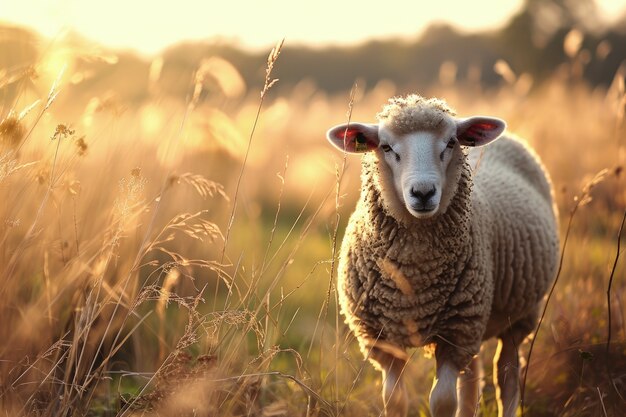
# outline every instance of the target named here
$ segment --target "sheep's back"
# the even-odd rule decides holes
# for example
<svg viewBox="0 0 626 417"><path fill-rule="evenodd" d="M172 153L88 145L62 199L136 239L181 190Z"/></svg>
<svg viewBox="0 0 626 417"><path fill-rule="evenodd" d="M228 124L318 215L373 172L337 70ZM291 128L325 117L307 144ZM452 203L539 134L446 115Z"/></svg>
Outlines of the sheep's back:
<svg viewBox="0 0 626 417"><path fill-rule="evenodd" d="M494 282L494 298L491 317L485 337L497 335L509 324L534 314L555 275L558 259L558 232L552 187L548 176L536 154L518 139L503 137L489 146L473 149L470 154L470 160L479 161L475 169L473 198L474 214L480 218L476 223L480 228L475 232L489 242L491 256L487 262L491 262Z"/></svg>

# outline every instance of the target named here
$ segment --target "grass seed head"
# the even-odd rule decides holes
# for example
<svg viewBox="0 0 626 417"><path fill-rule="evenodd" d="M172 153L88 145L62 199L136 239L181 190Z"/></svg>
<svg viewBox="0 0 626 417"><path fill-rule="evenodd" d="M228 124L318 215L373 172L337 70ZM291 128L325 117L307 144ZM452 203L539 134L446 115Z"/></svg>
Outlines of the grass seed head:
<svg viewBox="0 0 626 417"><path fill-rule="evenodd" d="M24 137L26 133L26 129L20 119L11 111L7 117L0 122L0 143L6 145L10 147L17 147Z"/></svg>
<svg viewBox="0 0 626 417"><path fill-rule="evenodd" d="M72 136L75 134L75 130L71 128L64 124L58 124L56 127L55 131L50 140L54 140L59 139L59 140L67 138Z"/></svg>
<svg viewBox="0 0 626 417"><path fill-rule="evenodd" d="M79 156L84 156L86 155L88 150L88 146L86 142L85 141L85 137L84 135L82 136L76 140L75 145L76 143L76 151Z"/></svg>

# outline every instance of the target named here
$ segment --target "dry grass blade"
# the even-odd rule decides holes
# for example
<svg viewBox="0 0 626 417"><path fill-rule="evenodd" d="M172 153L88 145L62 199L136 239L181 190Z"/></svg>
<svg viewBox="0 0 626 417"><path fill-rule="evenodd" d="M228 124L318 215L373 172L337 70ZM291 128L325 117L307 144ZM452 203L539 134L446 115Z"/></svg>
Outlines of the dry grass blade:
<svg viewBox="0 0 626 417"><path fill-rule="evenodd" d="M111 330L116 330L113 320L121 306L127 307L127 311L115 333L109 354L99 365L95 364L98 357L94 355L87 368L87 375L90 375L86 385L93 382L93 375L103 371L112 357L126 342L140 323L135 326L132 331L125 336L122 334L124 326L130 316L136 314L133 307L131 308L122 301L133 276L133 272L141 265L141 260L149 250L157 245L149 244L151 232L155 222L156 216L163 201L162 197L168 184L167 176L162 184L159 197L153 200L156 204L153 214L134 261L126 278L119 285L118 295L113 293L109 295L114 301L113 311L104 329L102 337L96 348L95 352L101 352L107 336ZM117 215L120 219L120 224L123 224L133 211L133 206L139 207L143 210L146 206L137 201L145 183L144 179L139 169L134 169L128 182L121 183L122 191L127 193L127 198L123 198L116 202ZM183 215L170 223L171 228L181 231L191 237L200 240L204 237L213 239L221 235L221 231L212 223L197 217L203 212ZM208 184L196 177L190 179L203 191L212 191L211 187L205 188ZM121 226L113 233L112 242L112 248L116 247L120 238ZM175 252L168 252L175 258L178 263L183 265L188 261L182 257L176 258ZM191 110L189 106L181 123L179 134L181 133L188 114ZM196 265L213 267L210 263L196 261ZM87 323L92 323L99 312L88 318ZM85 352L84 348L78 356L79 364ZM108 265L113 252L110 252L104 265ZM132 303L134 307L141 303L141 299ZM99 285L94 299L99 299ZM162 235L162 231L155 240ZM198 305L196 301L194 308ZM106 305L105 301L101 306ZM144 320L147 314L140 321Z"/></svg>
<svg viewBox="0 0 626 417"><path fill-rule="evenodd" d="M38 114L35 120L31 126L29 130L20 141L18 146L15 152L19 152L28 139L31 137L32 133L45 113L51 106L60 92L60 84L64 73L66 68L64 65L63 67L59 72L53 83L49 92L48 97L46 103ZM26 113L22 112L25 116L29 111L30 113L31 108L27 108ZM33 105L33 106L39 103L37 100Z"/></svg>
<svg viewBox="0 0 626 417"><path fill-rule="evenodd" d="M28 163L18 164L18 160L12 151L10 151L1 155L0 156L0 183L10 176L23 169L31 167L37 164L37 162L32 162Z"/></svg>
<svg viewBox="0 0 626 417"><path fill-rule="evenodd" d="M186 173L179 175L173 175L169 177L169 186L183 182L193 187L200 196L204 198L211 197L218 195L228 201L228 197L225 193L222 185L208 179L202 175L190 173Z"/></svg>
<svg viewBox="0 0 626 417"><path fill-rule="evenodd" d="M211 222L200 217L202 215L207 213L206 209L193 214L189 213L185 213L174 217L169 223L164 230L175 230L180 231L192 238L203 241L203 238L207 238L212 241L218 238L224 238L218 226L212 222Z"/></svg>
<svg viewBox="0 0 626 417"><path fill-rule="evenodd" d="M3 272L5 279L5 284L13 277L13 273L22 252L37 234L37 228L42 217L44 209L52 192L54 176L54 172L57 164L58 152L61 141L59 139L55 150L50 177L50 181L45 194L38 208L36 216L27 232L8 262ZM4 295L4 291L9 287L5 285L0 288L0 297ZM70 134L69 133L68 129L64 127L63 132ZM60 124L57 128L57 132L59 129Z"/></svg>
<svg viewBox="0 0 626 417"><path fill-rule="evenodd" d="M608 417L606 408L604 402L603 396L601 392L599 387L596 387L599 398L602 408L604 417Z"/></svg>
<svg viewBox="0 0 626 417"><path fill-rule="evenodd" d="M34 109L41 101L42 100L37 99L31 104L23 109L20 113L18 117L19 122L20 121L30 113L30 111Z"/></svg>
<svg viewBox="0 0 626 417"><path fill-rule="evenodd" d="M530 366L533 349L536 342L547 311L548 306L551 300L560 277L563 267L565 253L569 239L573 220L579 208L591 202L592 200L591 192L593 188L603 181L606 177L608 170L604 169L599 172L588 182L584 185L580 196L574 196L574 205L570 212L559 259L559 264L556 275L549 292L530 344L523 376L521 388L521 399L520 403L521 411L521 415L524 416L525 410L525 403L526 385L528 373Z"/></svg>
<svg viewBox="0 0 626 417"><path fill-rule="evenodd" d="M325 196L314 211L303 225L302 230L290 253L285 256L285 260L280 267L274 278L265 291L264 295L254 294L254 288L249 288L252 295L260 300L265 299L282 279L290 262L298 251L306 236L310 232L315 220L319 215L332 193L331 189ZM223 363L230 364L235 360L234 356L241 344L246 343L246 338L239 338L233 345L229 346L229 354L223 358ZM254 310L253 315L247 327L244 328L244 334L247 333L256 326L256 319L262 311L266 307L266 303L259 303L258 307ZM306 205L301 211L293 225L290 233L303 215L305 211ZM242 308L246 301L246 298L240 298L240 304L237 309ZM217 328L221 328L222 322L220 319ZM273 256L268 263L268 266L274 258ZM220 345L225 342L219 341ZM229 340L224 337L224 341ZM285 243L286 239L281 246Z"/></svg>
<svg viewBox="0 0 626 417"><path fill-rule="evenodd" d="M312 193L311 193L303 205L298 214L293 222L290 226L289 230L277 248L275 252L271 257L265 264L265 268L259 273L259 276L263 276L276 259L279 259L278 256L281 251L285 246L291 237L297 226L305 215L311 201ZM328 194L323 200L323 202L319 205L317 210L313 216L306 222L305 228L307 227L306 225L310 225L309 221L317 215L325 203L328 197ZM303 236L301 234L300 238Z"/></svg>
<svg viewBox="0 0 626 417"><path fill-rule="evenodd" d="M335 222L333 232L331 238L331 265L329 273L329 279L326 293L326 297L318 318L314 332L315 335L320 321L326 321L335 275L335 269L337 257L337 237L340 220L339 210L341 197L340 190L342 179L345 172L347 161L347 154L344 149L341 167L336 167L335 172ZM355 81L351 90L348 104L347 117L348 126L351 121L354 102L358 86ZM348 128L348 127L344 133L344 143ZM311 345L307 354L308 357L310 354ZM323 329L320 337L323 339Z"/></svg>
<svg viewBox="0 0 626 417"><path fill-rule="evenodd" d="M622 236L626 219L626 211L624 211L616 240L616 253L610 274L606 293L607 299L607 330L606 353L606 362L607 374L610 380L611 378L610 349L612 334L612 316L611 293L614 278L621 253L621 244Z"/></svg>
<svg viewBox="0 0 626 417"><path fill-rule="evenodd" d="M268 57L267 64L265 82L258 105L253 123L248 140L244 157L237 179L234 193L231 213L228 221L222 250L220 259L220 263L224 262L225 254L231 231L235 218L240 187L244 172L246 168L253 139L259 119L265 96L269 90L277 80L271 80L271 74L279 55L284 42L284 38L270 53ZM220 280L216 280L215 296L212 308L216 308L218 290L217 286Z"/></svg>
<svg viewBox="0 0 626 417"><path fill-rule="evenodd" d="M277 172L277 176L281 183L280 191L278 199L277 207L275 215L266 250L263 259L260 270L262 274L265 269L267 259L270 249L272 245L277 226L281 208L281 204L285 185L286 172L288 167L289 158L287 155L284 168L282 175Z"/></svg>

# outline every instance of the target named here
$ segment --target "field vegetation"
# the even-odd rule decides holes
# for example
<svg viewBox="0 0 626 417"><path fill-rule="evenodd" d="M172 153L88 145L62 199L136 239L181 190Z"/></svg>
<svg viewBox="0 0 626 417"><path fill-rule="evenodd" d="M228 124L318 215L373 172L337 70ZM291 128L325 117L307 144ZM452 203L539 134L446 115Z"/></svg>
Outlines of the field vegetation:
<svg viewBox="0 0 626 417"><path fill-rule="evenodd" d="M414 86L387 79L357 81L350 90L326 91L307 78L281 88L281 44L257 64L259 89L250 83L232 62L218 55L205 56L189 76L177 76L176 69L156 56L144 69L115 75L118 55L71 41L58 40L24 59L25 65L0 67L0 341L0 406L6 416L379 416L382 412L379 374L363 359L338 313L335 286L335 263L342 232L359 193L359 159L335 153L325 142L325 129L346 120L371 121L389 96L414 92ZM452 60L440 64L436 78L418 93L445 98L461 115L488 114L506 119L510 130L527 139L541 157L555 185L563 245L562 266L532 350L524 394L524 416L621 416L626 408L626 271L622 228L626 204L626 110L625 65L619 66L607 84L594 84L583 76L586 64L600 65L608 46L585 49L585 33L575 30L565 33L561 47L566 60L540 79L500 58L493 67L500 81L486 86L473 66L462 72ZM412 415L428 416L427 399L434 363L416 349L408 370ZM483 416L496 416L489 361L495 347L492 341L484 346L486 368L480 410ZM529 343L523 346L524 363L528 363ZM97 82L108 73L107 85ZM185 95L171 94L175 86Z"/></svg>

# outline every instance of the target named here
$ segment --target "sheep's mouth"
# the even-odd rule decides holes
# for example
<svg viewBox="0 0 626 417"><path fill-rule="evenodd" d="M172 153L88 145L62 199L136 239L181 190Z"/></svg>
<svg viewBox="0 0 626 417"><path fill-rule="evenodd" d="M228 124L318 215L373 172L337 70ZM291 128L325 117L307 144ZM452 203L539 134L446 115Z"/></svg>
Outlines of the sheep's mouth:
<svg viewBox="0 0 626 417"><path fill-rule="evenodd" d="M438 205L431 205L425 206L423 205L415 204L410 206L410 211L413 215L415 217L422 218L426 217L430 217L432 215L437 211Z"/></svg>
<svg viewBox="0 0 626 417"><path fill-rule="evenodd" d="M411 204L411 209L414 211L422 213L426 213L434 211L437 207L437 205L426 205L415 203L417 204Z"/></svg>

